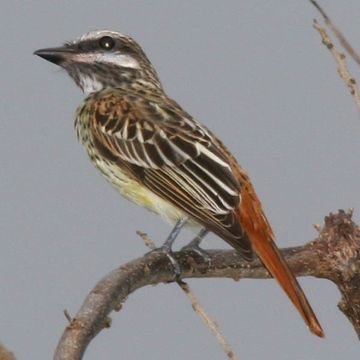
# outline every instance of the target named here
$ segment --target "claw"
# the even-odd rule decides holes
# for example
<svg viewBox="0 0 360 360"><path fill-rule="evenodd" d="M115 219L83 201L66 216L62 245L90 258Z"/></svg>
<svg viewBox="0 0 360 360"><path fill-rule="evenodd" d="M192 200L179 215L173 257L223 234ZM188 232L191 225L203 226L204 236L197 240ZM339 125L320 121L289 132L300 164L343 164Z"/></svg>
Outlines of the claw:
<svg viewBox="0 0 360 360"><path fill-rule="evenodd" d="M194 252L202 259L207 263L207 267L210 267L211 265L211 258L208 252L200 247L199 245L193 244L190 243L182 248L181 247L181 251L190 251Z"/></svg>
<svg viewBox="0 0 360 360"><path fill-rule="evenodd" d="M174 269L175 279L175 281L179 282L183 282L181 280L181 272L182 274L181 268L179 264L175 258L173 254L172 247L173 244L180 231L186 223L188 219L186 217L179 220L178 220L173 229L162 246L161 246L149 252L151 253L156 252L160 252L166 255L168 258Z"/></svg>
<svg viewBox="0 0 360 360"><path fill-rule="evenodd" d="M181 279L181 272L182 274L181 268L179 264L175 258L173 254L173 252L170 247L165 244L155 249L150 251L148 254L159 253L164 254L169 260L174 270L175 277L175 281L180 281Z"/></svg>

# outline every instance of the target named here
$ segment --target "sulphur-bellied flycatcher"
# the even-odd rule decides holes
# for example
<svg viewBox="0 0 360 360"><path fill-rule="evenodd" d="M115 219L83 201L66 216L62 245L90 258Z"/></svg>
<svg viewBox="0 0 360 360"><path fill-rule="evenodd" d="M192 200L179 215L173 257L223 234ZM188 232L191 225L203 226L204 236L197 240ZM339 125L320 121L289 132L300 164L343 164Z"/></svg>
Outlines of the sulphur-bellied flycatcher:
<svg viewBox="0 0 360 360"><path fill-rule="evenodd" d="M131 38L116 32L103 30L90 32L61 47L37 50L35 54L64 68L88 97L77 109L75 126L79 140L85 147L91 160L113 186L126 198L158 214L179 227L187 221L190 226L203 229L200 237L209 230L217 234L247 259L251 259L254 251L272 275L277 280L297 309L312 332L323 337L323 331L301 288L282 257L274 242L274 235L248 176L233 156L216 136L184 110L165 93L153 66L139 45Z"/></svg>

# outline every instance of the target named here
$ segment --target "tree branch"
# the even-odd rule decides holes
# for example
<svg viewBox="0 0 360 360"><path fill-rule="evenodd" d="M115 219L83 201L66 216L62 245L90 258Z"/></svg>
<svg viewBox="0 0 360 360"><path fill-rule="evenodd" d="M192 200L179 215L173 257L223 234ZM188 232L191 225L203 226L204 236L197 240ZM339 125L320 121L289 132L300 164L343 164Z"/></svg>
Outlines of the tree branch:
<svg viewBox="0 0 360 360"><path fill-rule="evenodd" d="M315 19L313 26L319 33L322 39L323 44L326 46L334 58L337 64L337 71L341 78L346 84L359 110L360 110L360 92L356 84L356 80L351 74L348 68L345 55L337 50L332 41L325 28L319 24Z"/></svg>
<svg viewBox="0 0 360 360"><path fill-rule="evenodd" d="M215 337L222 349L225 353L226 357L231 360L237 360L236 355L232 349L230 344L226 338L222 333L218 324L215 320L210 317L201 304L188 284L182 280L178 279L176 281L179 286L183 292L190 301L193 309L202 321ZM156 244L147 234L137 230L137 233L142 239L147 247L151 250L156 250Z"/></svg>
<svg viewBox="0 0 360 360"><path fill-rule="evenodd" d="M319 230L319 235L315 240L303 246L283 249L282 252L291 269L296 276L313 276L331 280L337 285L342 295L339 305L340 310L346 315L353 325L355 330L360 338L360 229L352 220L352 211L346 212L340 210L338 214L331 214L325 218L325 226ZM160 253L153 252L127 263L112 271L103 278L88 295L78 313L65 330L56 350L54 360L74 360L81 359L90 341L104 328L109 326L110 322L108 316L112 310L119 311L129 295L140 287L174 281L173 269L167 257ZM209 250L210 263L199 257L195 252L187 251L174 253L182 268L183 278L197 278L224 277L236 280L243 278L267 278L271 277L258 259L248 263L242 259L233 250Z"/></svg>
<svg viewBox="0 0 360 360"><path fill-rule="evenodd" d="M359 66L360 64L360 57L359 55L352 46L341 31L338 29L322 7L314 0L310 0L310 1L320 13L322 16L326 25L329 27L336 37L341 45L348 53Z"/></svg>

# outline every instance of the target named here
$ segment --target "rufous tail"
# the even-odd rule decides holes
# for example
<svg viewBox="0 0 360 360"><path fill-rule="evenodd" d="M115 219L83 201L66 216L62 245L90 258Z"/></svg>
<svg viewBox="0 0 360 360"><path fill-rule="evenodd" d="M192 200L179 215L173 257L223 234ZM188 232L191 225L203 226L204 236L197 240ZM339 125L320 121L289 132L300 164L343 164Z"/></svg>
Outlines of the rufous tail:
<svg viewBox="0 0 360 360"><path fill-rule="evenodd" d="M274 242L274 237L270 226L262 210L260 202L251 184L242 185L241 194L241 198L240 205L238 209L238 216L244 231L246 232L250 240L254 250L272 276L276 279L294 305L297 309L312 333L320 337L324 337L324 333L307 299L298 282L290 270Z"/></svg>

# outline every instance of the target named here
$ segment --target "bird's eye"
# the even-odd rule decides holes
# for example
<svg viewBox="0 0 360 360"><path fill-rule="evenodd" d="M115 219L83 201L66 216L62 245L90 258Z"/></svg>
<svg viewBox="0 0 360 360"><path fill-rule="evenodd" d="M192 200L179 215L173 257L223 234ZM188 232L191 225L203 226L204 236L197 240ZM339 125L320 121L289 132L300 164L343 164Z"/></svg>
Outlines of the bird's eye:
<svg viewBox="0 0 360 360"><path fill-rule="evenodd" d="M101 38L100 37L99 43L100 47L104 50L106 50L108 51L114 48L115 44L115 40L111 37L109 36L105 36Z"/></svg>

